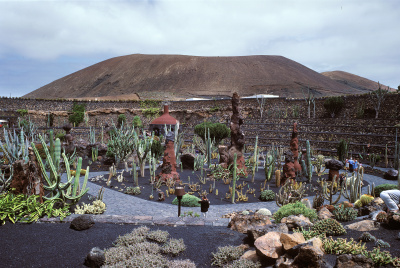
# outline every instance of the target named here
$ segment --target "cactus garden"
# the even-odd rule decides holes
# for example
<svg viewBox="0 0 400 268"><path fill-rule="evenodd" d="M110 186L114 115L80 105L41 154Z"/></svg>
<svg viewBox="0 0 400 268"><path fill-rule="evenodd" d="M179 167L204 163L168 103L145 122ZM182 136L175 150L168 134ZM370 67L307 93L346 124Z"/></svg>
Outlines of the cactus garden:
<svg viewBox="0 0 400 268"><path fill-rule="evenodd" d="M384 151L386 160L391 159L392 169L376 169L378 158L376 153L357 154L349 150L348 141L340 140L336 151L328 153L314 145L302 132L308 125L295 122L287 125L284 143L271 141L265 145L266 137L260 129L252 140L246 139L240 96L234 93L231 102L232 108L226 122L203 120L190 129L168 114L168 105L161 117L143 120L138 116L128 123L126 116L118 116L117 121L100 127L86 128L82 138L74 137L72 124L64 124L62 133L60 129L46 128L40 132L32 121L15 128L4 129L0 144L1 151L0 188L0 223L11 230L25 229L22 224L48 221L70 222L82 215L92 215L93 223L112 216L123 217L128 215L115 215L113 209L126 204L116 202L120 197L128 201L133 211L143 213L134 216L137 224L153 224L158 215L151 214L153 207L167 219L161 223L169 226L168 219L176 217L176 213L166 215L161 206L170 211L181 206L185 209L172 225L176 226L190 224L202 226L202 237L194 236L188 239L177 232L170 235L167 231L146 229L143 235L140 228L130 234L122 234L112 243L97 242L105 250L104 267L152 267L266 267L283 261L285 254L289 254L293 266L304 260L301 251L312 244L316 260L310 266L325 260L335 265L339 254L361 255L374 265L400 266L400 244L399 240L400 214L388 212L387 207L379 196L383 190L398 189L394 176L400 183L399 168L399 150L396 133L393 155L388 157L387 145ZM226 234L212 225L225 218L235 239L230 246L227 240L217 240ZM200 215L200 201L205 195L210 202L209 219ZM282 249L271 249L269 244L274 239L280 241ZM69 118L77 125L82 106ZM178 188L183 189L184 193L178 202ZM207 237L203 232L208 225L211 234ZM200 246L201 257L192 256ZM144 213L134 206L145 205ZM196 234L196 226L190 226L191 233ZM159 118L166 120L169 124L160 124ZM385 175L374 171L372 176L370 170L381 170ZM212 248L200 243L213 243ZM294 241L298 249L294 246L288 240ZM245 261L239 258L246 255Z"/></svg>

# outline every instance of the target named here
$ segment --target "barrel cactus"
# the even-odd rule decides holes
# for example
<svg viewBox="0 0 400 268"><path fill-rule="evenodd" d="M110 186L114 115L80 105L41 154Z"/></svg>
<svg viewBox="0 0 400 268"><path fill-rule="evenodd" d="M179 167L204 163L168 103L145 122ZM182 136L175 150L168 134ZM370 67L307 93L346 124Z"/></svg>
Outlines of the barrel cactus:
<svg viewBox="0 0 400 268"><path fill-rule="evenodd" d="M344 228L338 221L334 219L329 218L327 219L321 220L314 224L311 228L312 231L316 231L320 234L324 233L328 236L337 236L341 235L346 234L346 230Z"/></svg>

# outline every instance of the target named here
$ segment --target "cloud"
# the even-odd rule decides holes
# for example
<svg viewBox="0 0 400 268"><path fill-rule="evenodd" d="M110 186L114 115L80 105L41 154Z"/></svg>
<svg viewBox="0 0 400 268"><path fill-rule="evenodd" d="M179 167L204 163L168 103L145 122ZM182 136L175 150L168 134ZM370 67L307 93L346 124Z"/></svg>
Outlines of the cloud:
<svg viewBox="0 0 400 268"><path fill-rule="evenodd" d="M346 1L342 0L322 1L312 1L282 0L278 1L260 0L245 1L231 0L188 0L116 1L0 1L0 60L15 54L38 63L55 62L64 57L79 58L100 58L104 60L110 57L136 53L153 54L183 54L205 56L253 55L260 54L285 56L317 71L326 71L340 69L375 80L385 79L394 87L400 83L395 74L398 63L389 59L400 59L400 35L396 34L400 26L400 4L395 0Z"/></svg>

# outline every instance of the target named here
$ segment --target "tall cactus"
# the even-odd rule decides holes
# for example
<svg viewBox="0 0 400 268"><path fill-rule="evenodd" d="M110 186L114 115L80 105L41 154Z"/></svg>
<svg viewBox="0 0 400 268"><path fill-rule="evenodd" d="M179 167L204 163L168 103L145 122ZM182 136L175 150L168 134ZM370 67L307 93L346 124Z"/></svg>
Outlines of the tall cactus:
<svg viewBox="0 0 400 268"><path fill-rule="evenodd" d="M61 146L58 137L55 141L54 152L54 158L52 158L44 140L40 134L39 137L41 141L50 167L50 177L46 170L41 157L33 142L31 144L37 159L42 171L43 176L47 185L43 185L44 189L51 192L52 197L44 196L45 199L51 200L59 198L65 202L70 201L73 203L77 202L89 189L86 186L89 174L89 167L87 168L84 181L82 187L79 187L79 180L81 169L82 163L82 159L80 156L78 159L78 164L76 172L74 177L71 176L70 166L67 158L64 153L62 154L65 163L67 175L67 182L62 184L61 179L61 174L59 170Z"/></svg>
<svg viewBox="0 0 400 268"><path fill-rule="evenodd" d="M151 151L151 147L153 140L153 135L150 137L145 136L141 137L140 138L136 132L134 132L133 135L133 146L136 151L138 157L140 170L140 177L144 177L145 168L145 164L148 153Z"/></svg>
<svg viewBox="0 0 400 268"><path fill-rule="evenodd" d="M9 164L13 164L16 160L24 160L26 164L28 161L28 150L29 144L28 139L24 137L24 133L21 129L19 136L17 133L16 135L15 129L13 132L9 131L7 131L5 127L4 130L4 140L5 144L4 145L0 139L0 146L6 159L7 159Z"/></svg>
<svg viewBox="0 0 400 268"><path fill-rule="evenodd" d="M347 199L348 199L350 203L354 203L355 201L359 199L362 194L361 191L364 169L360 167L356 175L354 172L351 177L347 178L342 187L343 188L343 196Z"/></svg>
<svg viewBox="0 0 400 268"><path fill-rule="evenodd" d="M275 167L275 163L276 157L275 159L275 154L273 154L267 153L265 157L264 166L265 177L266 181L270 181L272 177L272 174L274 174Z"/></svg>
<svg viewBox="0 0 400 268"><path fill-rule="evenodd" d="M307 161L306 166L308 178L309 183L311 183L312 179L312 169L311 156L311 152L310 143L308 139L306 142L306 153Z"/></svg>
<svg viewBox="0 0 400 268"><path fill-rule="evenodd" d="M136 187L139 186L138 181L138 175L135 161L133 161L132 166L133 177L134 183Z"/></svg>
<svg viewBox="0 0 400 268"><path fill-rule="evenodd" d="M234 203L235 199L236 186L237 174L237 155L235 152L234 156L233 169L232 188L231 202Z"/></svg>
<svg viewBox="0 0 400 268"><path fill-rule="evenodd" d="M322 187L322 196L327 200L328 200L330 205L334 205L335 204L339 201L341 196L343 192L343 188L340 188L339 181L335 175L330 185L328 185L328 182L324 180L321 181ZM333 200L334 194L335 196L338 192L339 194L335 200ZM335 182L337 182L336 187L335 186Z"/></svg>
<svg viewBox="0 0 400 268"><path fill-rule="evenodd" d="M258 167L258 136L257 134L254 148L253 165L252 170L252 177L251 182L254 183L254 180L256 171L256 167Z"/></svg>

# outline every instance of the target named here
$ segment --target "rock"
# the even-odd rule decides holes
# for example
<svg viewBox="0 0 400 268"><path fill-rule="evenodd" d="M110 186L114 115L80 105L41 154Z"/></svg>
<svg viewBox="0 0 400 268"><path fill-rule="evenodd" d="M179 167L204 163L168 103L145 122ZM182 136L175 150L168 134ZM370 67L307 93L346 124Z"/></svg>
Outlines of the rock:
<svg viewBox="0 0 400 268"><path fill-rule="evenodd" d="M389 169L388 171L384 173L384 179L389 180L397 180L398 172L397 170L393 169Z"/></svg>
<svg viewBox="0 0 400 268"><path fill-rule="evenodd" d="M249 215L236 214L231 220L228 225L228 227L232 229L241 233L246 234L248 229L254 229L265 226L266 225L270 225L272 224L268 216L263 215L259 214Z"/></svg>
<svg viewBox="0 0 400 268"><path fill-rule="evenodd" d="M281 234L280 238L280 242L282 243L283 248L285 251L289 250L295 246L299 244L301 244L305 242L305 240L303 234L299 233L294 233L292 234Z"/></svg>
<svg viewBox="0 0 400 268"><path fill-rule="evenodd" d="M299 165L298 157L299 153L298 146L298 137L297 139L298 134L297 127L297 123L294 123L293 126L293 130L291 139L290 144L290 149L293 155L294 165L294 169L296 173L300 173L302 170L300 163Z"/></svg>
<svg viewBox="0 0 400 268"><path fill-rule="evenodd" d="M344 255L339 255L336 260L335 268L370 268L374 267L374 263L373 263L372 259L368 258L361 254L357 255L347 254L342 254Z"/></svg>
<svg viewBox="0 0 400 268"><path fill-rule="evenodd" d="M285 163L283 167L283 171L280 182L280 185L284 185L287 180L290 179L294 179L296 176L294 161L294 157L292 152L291 151L287 151L285 152L284 153L285 159Z"/></svg>
<svg viewBox="0 0 400 268"><path fill-rule="evenodd" d="M180 158L182 165L183 169L195 170L194 169L194 167L195 155L194 155L190 153L184 153L186 154L182 154Z"/></svg>
<svg viewBox="0 0 400 268"><path fill-rule="evenodd" d="M223 155L225 159L228 155L228 163L222 162L220 158L220 164L225 168L230 166L234 161L234 155L237 154L237 168L243 170L245 176L247 176L247 168L245 164L245 158L244 160L243 150L245 142L245 136L243 132L240 128L243 123L243 120L240 113L240 96L235 92L232 97L232 113L230 125L231 135L231 145L227 149L227 153L221 148L223 151Z"/></svg>
<svg viewBox="0 0 400 268"><path fill-rule="evenodd" d="M105 165L110 166L114 164L115 162L115 158L113 157L105 157L103 163Z"/></svg>
<svg viewBox="0 0 400 268"><path fill-rule="evenodd" d="M245 252L240 258L241 259L245 259L250 260L254 262L261 261L261 260L260 256L257 255L256 250L249 250Z"/></svg>
<svg viewBox="0 0 400 268"><path fill-rule="evenodd" d="M326 168L329 169L329 173L328 180L332 181L335 176L336 176L336 179L339 179L339 170L343 168L344 166L343 162L340 161L335 159L331 159L325 163Z"/></svg>
<svg viewBox="0 0 400 268"><path fill-rule="evenodd" d="M283 253L283 249L282 244L280 241L280 237L281 233L275 232L270 232L265 235L256 239L254 245L256 249L257 253L257 255L264 257L262 258L271 259L278 259Z"/></svg>
<svg viewBox="0 0 400 268"><path fill-rule="evenodd" d="M282 218L281 223L285 223L290 231L297 228L302 228L309 227L313 226L313 225L308 218L302 215L297 215L299 216L293 215L290 216Z"/></svg>
<svg viewBox="0 0 400 268"><path fill-rule="evenodd" d="M278 223L280 224L271 224L262 226L252 227L247 229L247 233L249 241L248 241L250 245L254 245L254 241L258 238L264 235L269 232L271 232L288 233L289 231L287 225L283 223Z"/></svg>
<svg viewBox="0 0 400 268"><path fill-rule="evenodd" d="M386 225L391 229L400 229L400 215L396 213L390 212L387 215L387 221Z"/></svg>
<svg viewBox="0 0 400 268"><path fill-rule="evenodd" d="M376 207L372 205L368 205L364 206L361 206L363 207L359 208L358 216L361 216L370 215L372 212L382 210L380 207Z"/></svg>
<svg viewBox="0 0 400 268"><path fill-rule="evenodd" d="M73 143L74 146L76 151L76 155L83 158L89 155L91 156L91 151L89 148L89 143L85 140L81 139Z"/></svg>
<svg viewBox="0 0 400 268"><path fill-rule="evenodd" d="M345 228L346 229L357 230L355 231L365 232L369 231L378 230L379 228L373 220L364 220L362 221L353 223L353 224L346 225Z"/></svg>
<svg viewBox="0 0 400 268"><path fill-rule="evenodd" d="M325 219L329 218L333 218L334 216L329 210L327 207L322 207L318 212L318 219L322 220Z"/></svg>
<svg viewBox="0 0 400 268"><path fill-rule="evenodd" d="M293 265L294 260L289 255L285 254L281 256L280 256L278 260L276 262L274 267L279 268L295 268L299 267L297 265Z"/></svg>
<svg viewBox="0 0 400 268"><path fill-rule="evenodd" d="M219 164L226 168L228 167L227 164L229 160L228 147L225 145L219 145L218 148L220 158L219 160Z"/></svg>
<svg viewBox="0 0 400 268"><path fill-rule="evenodd" d="M297 253L293 263L294 265L298 265L300 267L321 267L322 265L322 257L324 256L324 252L321 239L317 237L315 237L311 239L302 244L300 244L292 248L295 252L297 247L298 251L298 253Z"/></svg>
<svg viewBox="0 0 400 268"><path fill-rule="evenodd" d="M85 230L90 228L95 224L93 216L83 214L85 215L81 215L72 220L71 225L70 223L70 228L78 231Z"/></svg>
<svg viewBox="0 0 400 268"><path fill-rule="evenodd" d="M98 268L102 266L104 264L105 260L105 256L104 251L97 247L93 247L95 248L92 248L87 256L86 256L84 264L85 266L93 268Z"/></svg>
<svg viewBox="0 0 400 268"><path fill-rule="evenodd" d="M163 163L161 167L161 172L157 176L157 180L162 179L160 180L166 181L170 179L172 179L175 181L179 181L180 176L176 169L177 166L176 161L174 146L174 142L173 137L170 137L174 134L170 131L167 135L166 140L164 155L163 159Z"/></svg>

